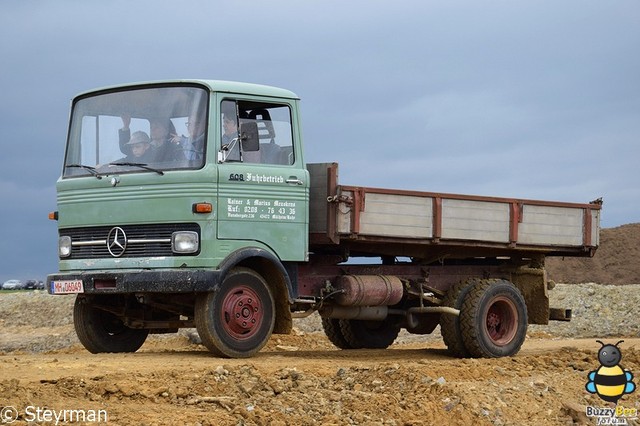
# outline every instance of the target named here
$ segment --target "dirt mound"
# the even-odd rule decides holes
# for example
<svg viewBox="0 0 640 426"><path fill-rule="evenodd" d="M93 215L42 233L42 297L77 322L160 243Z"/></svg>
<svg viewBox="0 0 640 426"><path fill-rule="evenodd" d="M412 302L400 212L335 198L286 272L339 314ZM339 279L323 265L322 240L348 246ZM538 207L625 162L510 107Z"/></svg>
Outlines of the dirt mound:
<svg viewBox="0 0 640 426"><path fill-rule="evenodd" d="M566 283L580 283L593 282L603 284L623 285L628 284L640 284L640 233L640 223L633 223L614 228L602 229L600 237L600 246L593 258L548 258L546 262L549 278L557 282Z"/></svg>

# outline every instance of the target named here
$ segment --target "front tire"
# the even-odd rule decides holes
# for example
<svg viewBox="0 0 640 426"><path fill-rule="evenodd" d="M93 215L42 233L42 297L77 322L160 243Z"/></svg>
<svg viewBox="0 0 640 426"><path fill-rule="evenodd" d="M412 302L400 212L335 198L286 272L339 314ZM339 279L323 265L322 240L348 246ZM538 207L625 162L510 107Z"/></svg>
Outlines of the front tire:
<svg viewBox="0 0 640 426"><path fill-rule="evenodd" d="M473 357L499 357L516 355L525 340L528 321L525 301L519 290L510 282L503 280L498 280L483 283L472 288L467 295L461 308L460 323L464 345Z"/></svg>
<svg viewBox="0 0 640 426"><path fill-rule="evenodd" d="M120 318L110 312L96 308L90 300L82 296L78 296L75 301L73 315L75 331L82 345L90 352L95 354L108 352L117 353L135 352L143 345L149 333L148 329L135 329L127 327Z"/></svg>
<svg viewBox="0 0 640 426"><path fill-rule="evenodd" d="M249 268L239 267L231 270L217 290L200 296L196 301L195 308L195 320L196 328L203 344L213 353L219 356L231 358L244 358L253 356L267 343L273 330L275 322L275 303L271 292L264 278Z"/></svg>

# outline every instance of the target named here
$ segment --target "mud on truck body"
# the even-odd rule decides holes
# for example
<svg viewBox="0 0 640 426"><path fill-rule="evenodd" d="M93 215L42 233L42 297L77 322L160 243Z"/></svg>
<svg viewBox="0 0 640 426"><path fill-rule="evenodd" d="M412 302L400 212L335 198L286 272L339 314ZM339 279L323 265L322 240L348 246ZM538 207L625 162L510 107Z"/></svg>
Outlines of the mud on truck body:
<svg viewBox="0 0 640 426"><path fill-rule="evenodd" d="M74 323L78 338L89 352L135 352L151 333L169 333L194 326L206 347L218 357L248 357L257 353L274 333L290 333L293 319L318 312L328 339L341 349L387 348L403 329L416 334L429 334L439 325L449 352L455 356L494 357L515 355L524 341L528 324L547 324L549 320L569 320L570 310L549 307L545 256L593 256L599 242L600 203L566 203L347 186L338 183L338 163L305 164L298 97L291 91L253 84L199 80L178 80L108 87L80 94L73 100L63 171L57 182L57 210L49 215L59 223L59 272L47 276L49 294L75 294ZM124 132L154 133L158 120L175 127L166 141L178 153L174 157L131 162ZM181 136L188 122L191 136Z"/></svg>

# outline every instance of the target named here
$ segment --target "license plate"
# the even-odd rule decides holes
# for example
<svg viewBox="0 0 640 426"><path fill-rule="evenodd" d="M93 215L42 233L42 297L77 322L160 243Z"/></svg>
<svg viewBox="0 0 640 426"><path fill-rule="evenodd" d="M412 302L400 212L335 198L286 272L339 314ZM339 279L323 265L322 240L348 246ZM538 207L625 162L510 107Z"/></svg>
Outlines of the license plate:
<svg viewBox="0 0 640 426"><path fill-rule="evenodd" d="M51 287L51 294L68 294L83 293L84 291L83 284L82 280L67 280L65 281L53 281L50 283Z"/></svg>

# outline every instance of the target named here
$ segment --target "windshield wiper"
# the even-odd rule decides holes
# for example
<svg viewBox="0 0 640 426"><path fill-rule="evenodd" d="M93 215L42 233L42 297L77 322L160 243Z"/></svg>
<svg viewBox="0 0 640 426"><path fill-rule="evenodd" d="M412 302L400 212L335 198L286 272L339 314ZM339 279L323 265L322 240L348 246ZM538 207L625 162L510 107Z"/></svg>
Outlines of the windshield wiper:
<svg viewBox="0 0 640 426"><path fill-rule="evenodd" d="M72 168L80 168L84 169L88 171L94 176L98 179L102 179L102 175L98 172L97 172L95 167L90 166L81 164L70 164L65 166L65 167Z"/></svg>
<svg viewBox="0 0 640 426"><path fill-rule="evenodd" d="M139 167L146 170L152 171L160 175L164 175L164 172L158 169L157 169L150 167L145 163L123 162L111 162L113 163L109 163L109 165L122 166L130 166Z"/></svg>

